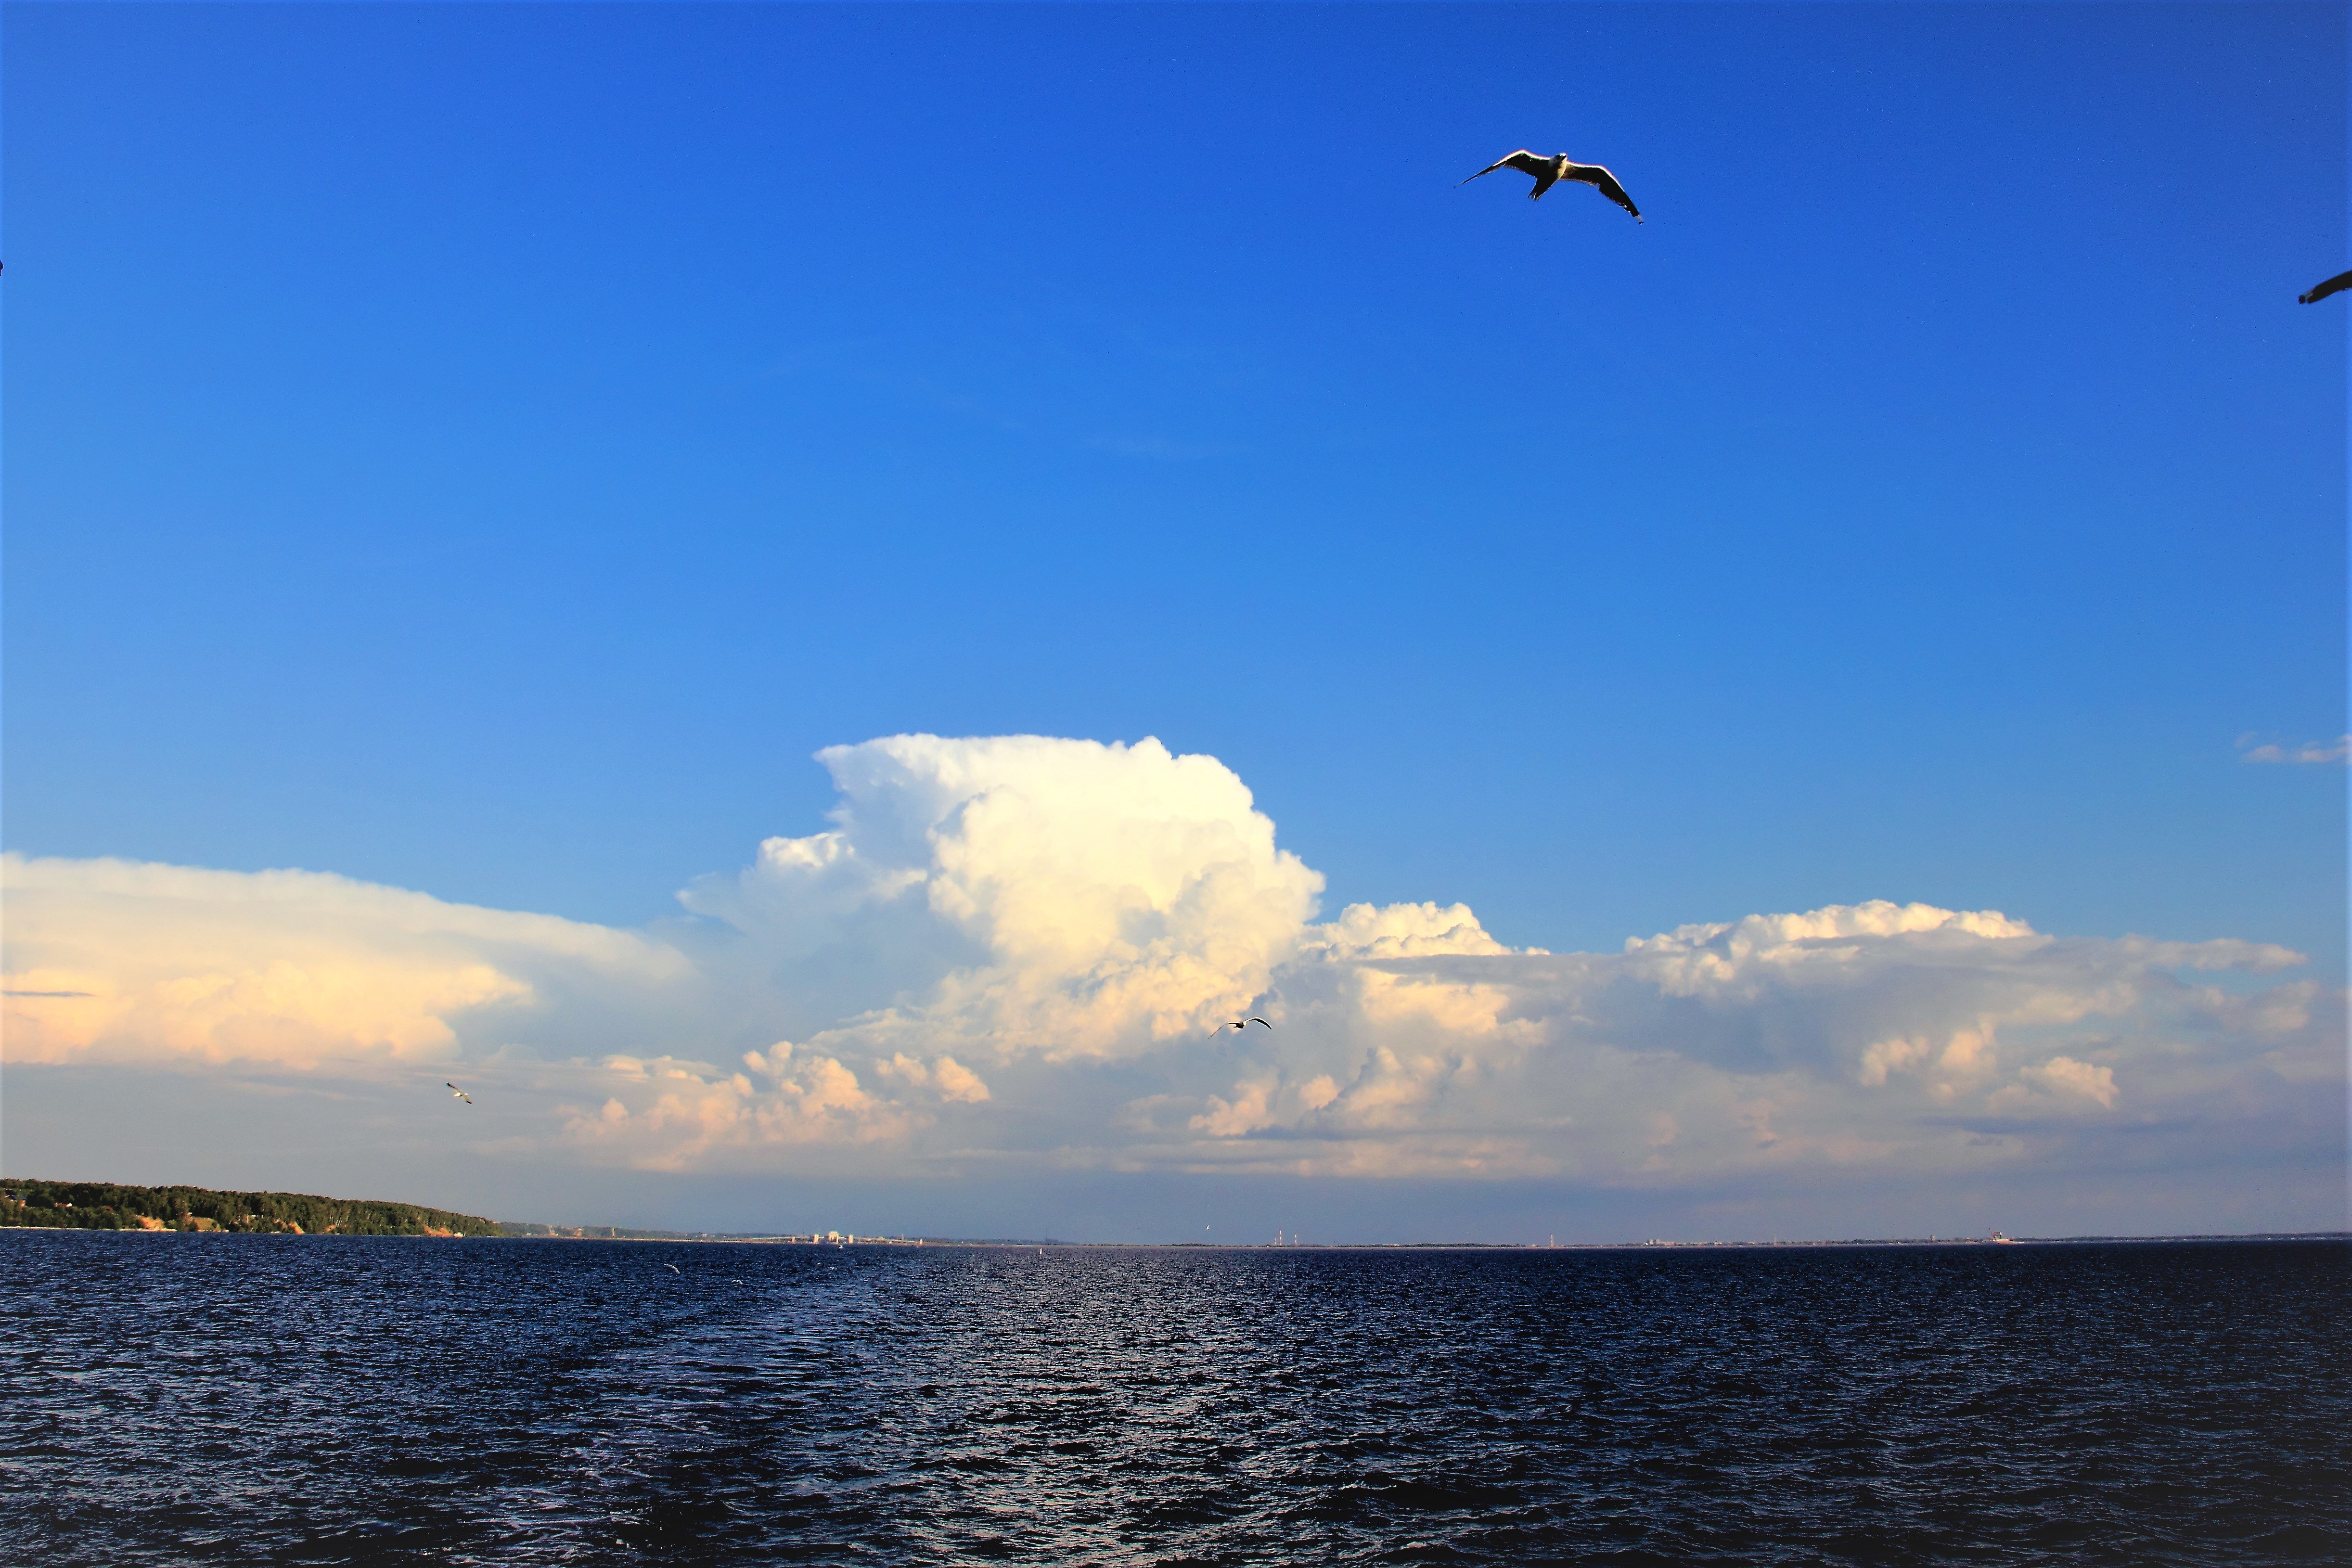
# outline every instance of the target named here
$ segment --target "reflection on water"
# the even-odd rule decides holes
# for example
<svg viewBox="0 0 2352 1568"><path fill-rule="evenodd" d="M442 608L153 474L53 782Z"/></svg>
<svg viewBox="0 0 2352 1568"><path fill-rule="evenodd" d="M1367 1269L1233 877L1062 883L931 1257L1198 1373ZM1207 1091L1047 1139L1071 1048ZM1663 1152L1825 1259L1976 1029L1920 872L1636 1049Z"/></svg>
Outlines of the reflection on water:
<svg viewBox="0 0 2352 1568"><path fill-rule="evenodd" d="M804 1248L607 1242L373 1240L15 1232L0 1238L0 1499L15 1560L43 1563L1238 1562L2244 1563L2352 1561L2350 1247L2323 1242L1950 1249L1475 1253Z"/></svg>

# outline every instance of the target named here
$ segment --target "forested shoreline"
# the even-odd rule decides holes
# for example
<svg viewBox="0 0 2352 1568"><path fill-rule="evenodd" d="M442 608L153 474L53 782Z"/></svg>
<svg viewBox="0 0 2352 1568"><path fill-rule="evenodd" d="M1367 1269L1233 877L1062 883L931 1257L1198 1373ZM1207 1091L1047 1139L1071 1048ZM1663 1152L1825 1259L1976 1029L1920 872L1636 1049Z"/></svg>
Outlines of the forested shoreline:
<svg viewBox="0 0 2352 1568"><path fill-rule="evenodd" d="M101 1183L0 1179L0 1226L92 1230L174 1230L295 1235L389 1236L493 1236L504 1234L497 1222L482 1217L395 1202L343 1199L289 1193L225 1191L178 1185L152 1187Z"/></svg>

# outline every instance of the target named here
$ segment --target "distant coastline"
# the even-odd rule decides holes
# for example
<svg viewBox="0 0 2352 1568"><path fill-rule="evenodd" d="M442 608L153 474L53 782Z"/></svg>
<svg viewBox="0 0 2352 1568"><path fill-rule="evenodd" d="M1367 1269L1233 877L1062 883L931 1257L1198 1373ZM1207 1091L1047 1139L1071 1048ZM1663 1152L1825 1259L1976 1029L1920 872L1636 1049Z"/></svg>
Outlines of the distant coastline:
<svg viewBox="0 0 2352 1568"><path fill-rule="evenodd" d="M1232 1252L1386 1252L1708 1251L1844 1248L1946 1248L2013 1245L2042 1246L2315 1241L2352 1242L2352 1231L2322 1231L2020 1237L1873 1237L1710 1241L1630 1240L1567 1243L1475 1241L1251 1243L1122 1241L1073 1241L1049 1237L975 1237L665 1231L607 1226L559 1226L506 1222L499 1234L511 1237L561 1240L621 1240L693 1244L860 1247L1136 1249Z"/></svg>
<svg viewBox="0 0 2352 1568"><path fill-rule="evenodd" d="M1777 1249L1841 1247L1950 1247L2204 1242L2352 1241L2352 1230L2011 1237L2005 1235L1703 1241L1649 1239L1596 1242L1420 1241L1416 1242L1076 1242L1050 1237L968 1237L856 1234L838 1231L730 1233L503 1221L394 1201L339 1199L313 1194L0 1178L0 1229L497 1238L857 1247L1135 1248L1270 1252L1388 1251L1564 1251Z"/></svg>
<svg viewBox="0 0 2352 1568"><path fill-rule="evenodd" d="M101 1183L0 1179L0 1225L11 1228L306 1235L452 1237L501 1235L497 1222L482 1217L397 1202L342 1199L291 1193L227 1191L180 1185L152 1187Z"/></svg>

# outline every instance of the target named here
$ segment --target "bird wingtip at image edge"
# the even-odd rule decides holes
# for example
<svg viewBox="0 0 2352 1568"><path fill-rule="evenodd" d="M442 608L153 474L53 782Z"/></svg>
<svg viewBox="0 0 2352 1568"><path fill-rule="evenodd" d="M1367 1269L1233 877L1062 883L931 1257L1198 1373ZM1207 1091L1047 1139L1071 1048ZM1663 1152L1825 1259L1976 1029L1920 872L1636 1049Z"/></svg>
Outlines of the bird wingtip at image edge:
<svg viewBox="0 0 2352 1568"><path fill-rule="evenodd" d="M2307 291L2297 296L2297 302L2305 304L2314 304L2352 287L2352 270L2347 270L2324 280Z"/></svg>

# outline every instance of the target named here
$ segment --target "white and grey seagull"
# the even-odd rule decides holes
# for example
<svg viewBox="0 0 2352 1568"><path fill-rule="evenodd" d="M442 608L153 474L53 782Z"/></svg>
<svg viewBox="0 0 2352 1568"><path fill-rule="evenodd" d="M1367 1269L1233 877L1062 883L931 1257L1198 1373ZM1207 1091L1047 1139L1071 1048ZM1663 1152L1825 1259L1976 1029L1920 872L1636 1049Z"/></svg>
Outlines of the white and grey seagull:
<svg viewBox="0 0 2352 1568"><path fill-rule="evenodd" d="M450 1089L454 1096L470 1105L473 1103L469 1096L452 1083L445 1081L445 1086Z"/></svg>
<svg viewBox="0 0 2352 1568"><path fill-rule="evenodd" d="M1537 200L1560 180L1588 184L1635 217L1637 222L1643 221L1638 208L1611 171L1602 165L1577 163L1564 153L1545 157L1524 149L1512 153L1458 184L1462 184L1507 166L1534 176L1535 184L1528 199Z"/></svg>
<svg viewBox="0 0 2352 1568"><path fill-rule="evenodd" d="M1247 1023L1255 1023L1270 1029L1272 1026L1261 1017L1253 1016L1245 1020L1228 1021L1218 1026L1213 1032L1213 1037L1221 1033L1228 1027L1244 1033Z"/></svg>

